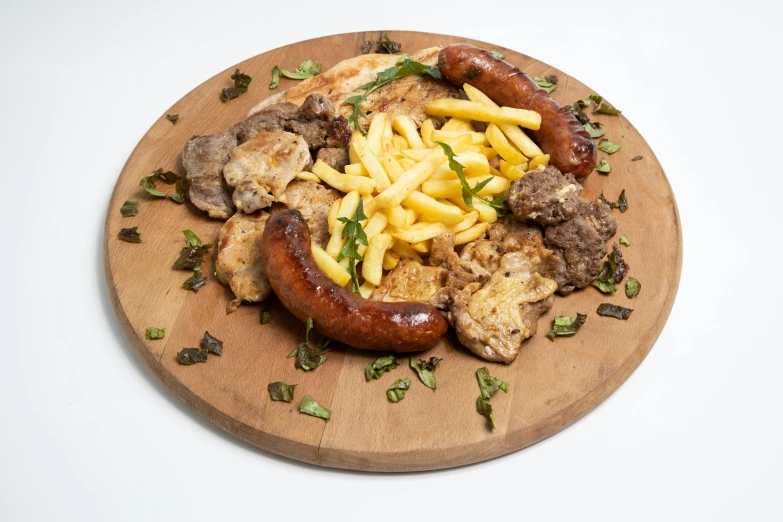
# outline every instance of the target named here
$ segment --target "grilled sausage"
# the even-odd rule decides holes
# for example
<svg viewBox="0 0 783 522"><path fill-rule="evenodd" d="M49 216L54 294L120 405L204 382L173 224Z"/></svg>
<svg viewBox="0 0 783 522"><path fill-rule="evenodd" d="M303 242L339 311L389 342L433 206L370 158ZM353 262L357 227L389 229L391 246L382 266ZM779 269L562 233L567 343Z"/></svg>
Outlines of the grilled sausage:
<svg viewBox="0 0 783 522"><path fill-rule="evenodd" d="M443 48L440 52L438 65L443 76L452 83L460 87L466 82L483 92L499 105L536 111L543 118L539 131L528 131L544 152L550 155L550 164L564 172L569 172L579 179L586 178L594 169L597 161L595 144L583 127L567 107L562 107L521 70L505 61L496 58L487 51L465 44L455 44Z"/></svg>
<svg viewBox="0 0 783 522"><path fill-rule="evenodd" d="M333 282L318 267L312 255L309 228L298 210L288 210L273 214L267 222L262 239L262 259L270 284L284 306L303 322L310 316L319 332L327 337L359 349L405 352L420 351L431 347L447 332L448 324L434 306L421 303L389 303L366 300Z"/></svg>

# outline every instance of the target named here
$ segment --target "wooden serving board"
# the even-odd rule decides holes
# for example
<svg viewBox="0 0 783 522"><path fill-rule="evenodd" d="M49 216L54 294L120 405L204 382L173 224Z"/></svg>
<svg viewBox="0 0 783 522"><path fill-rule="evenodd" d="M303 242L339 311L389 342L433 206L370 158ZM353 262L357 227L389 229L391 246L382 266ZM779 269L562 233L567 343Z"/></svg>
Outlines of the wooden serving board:
<svg viewBox="0 0 783 522"><path fill-rule="evenodd" d="M626 188L630 208L625 214L615 210L619 235L627 235L633 245L622 249L634 275L643 285L641 293L630 301L621 289L609 297L590 287L564 298L557 297L553 309L539 321L539 334L524 343L520 356L512 365L484 362L462 347L452 335L425 355L444 358L436 372L437 391L422 386L404 358L398 368L373 382L365 382L364 367L378 356L337 345L320 368L305 374L287 356L303 339L304 327L273 298L262 306L272 310L272 322L259 325L259 305L243 305L230 316L224 311L232 293L216 280L212 259L204 267L210 281L197 294L180 287L190 273L171 269L184 243L183 229L191 229L205 241L215 243L222 223L191 207L149 197L139 185L139 179L158 168L184 173L180 155L188 138L221 131L243 119L250 108L269 94L270 72L274 64L292 70L305 58L321 61L325 70L345 58L359 54L362 41L379 37L369 32L332 36L286 45L227 68L186 95L166 113L181 116L174 126L162 114L133 151L118 179L107 213L104 244L106 276L114 307L129 339L150 368L187 404L225 430L267 451L323 466L376 471L408 471L447 468L490 459L526 447L574 423L614 392L642 362L660 333L672 307L681 274L682 240L677 208L671 188L656 157L625 116L592 116L603 124L607 138L621 145L620 151L608 157L613 169L607 177L594 172L585 182L584 198L596 197L602 192L612 201ZM507 60L533 76L558 75L560 81L553 97L563 105L586 97L593 91L565 73L525 55L492 44L451 36L409 32L388 32L406 51L463 41L505 53ZM479 391L474 372L482 366L511 385L508 393L498 392L492 400L497 428L492 432L474 407ZM211 356L206 364L180 366L174 356L184 347L197 347L206 329L225 343L223 357ZM586 312L588 321L575 337L549 341L545 336L555 315L573 315ZM247 94L227 103L219 101L220 90L231 84L230 76L236 66L254 78ZM297 413L300 398L309 394L334 413L329 422ZM297 385L294 403L271 402L266 384L279 380ZM636 309L627 322L596 315L596 307L605 301ZM402 403L389 404L384 391L395 379L409 377L413 383ZM117 240L119 229L137 226L143 243L133 244ZM126 199L140 200L139 216L122 218L119 209ZM146 341L144 331L150 326L166 328L165 340ZM281 78L279 90L296 83Z"/></svg>

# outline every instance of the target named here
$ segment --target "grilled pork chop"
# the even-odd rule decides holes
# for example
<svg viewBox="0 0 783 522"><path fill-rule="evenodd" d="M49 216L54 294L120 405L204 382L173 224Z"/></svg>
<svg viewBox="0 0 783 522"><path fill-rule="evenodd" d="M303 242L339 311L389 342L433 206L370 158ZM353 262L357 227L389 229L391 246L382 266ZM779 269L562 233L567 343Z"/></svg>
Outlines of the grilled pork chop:
<svg viewBox="0 0 783 522"><path fill-rule="evenodd" d="M186 177L189 185L189 198L198 209L208 212L210 217L221 219L227 219L236 212L223 175L223 166L228 162L230 154L237 144L237 139L234 133L230 131L225 131L214 135L193 137L187 142L183 156L183 165L187 173Z"/></svg>
<svg viewBox="0 0 783 522"><path fill-rule="evenodd" d="M340 193L336 190L315 182L303 180L294 180L288 186L278 202L272 206L269 213L274 213L280 210L291 209L299 210L303 217L308 223L308 227L310 231L311 241L324 249L330 238L328 227L328 215L333 202L341 198Z"/></svg>

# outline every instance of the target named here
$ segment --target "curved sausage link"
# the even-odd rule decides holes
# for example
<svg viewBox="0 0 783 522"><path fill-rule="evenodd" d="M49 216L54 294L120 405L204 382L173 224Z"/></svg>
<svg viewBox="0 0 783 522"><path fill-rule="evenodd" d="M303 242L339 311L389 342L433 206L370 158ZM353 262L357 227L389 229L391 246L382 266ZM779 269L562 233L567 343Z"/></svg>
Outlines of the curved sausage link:
<svg viewBox="0 0 783 522"><path fill-rule="evenodd" d="M579 179L586 178L594 169L597 161L595 144L583 127L567 107L562 107L521 70L505 61L495 58L489 52L467 44L455 44L443 48L439 55L439 68L444 77L452 83L460 87L466 82L483 92L499 105L536 111L543 118L539 131L527 131L545 153L550 154L550 164L564 172L569 172Z"/></svg>
<svg viewBox="0 0 783 522"><path fill-rule="evenodd" d="M298 210L288 210L273 214L267 222L262 239L262 259L271 286L285 307L303 322L310 316L318 331L327 337L359 349L407 352L424 350L431 347L445 334L448 324L434 306L421 303L389 303L366 300L336 284L319 269L311 253L310 233L306 222Z"/></svg>

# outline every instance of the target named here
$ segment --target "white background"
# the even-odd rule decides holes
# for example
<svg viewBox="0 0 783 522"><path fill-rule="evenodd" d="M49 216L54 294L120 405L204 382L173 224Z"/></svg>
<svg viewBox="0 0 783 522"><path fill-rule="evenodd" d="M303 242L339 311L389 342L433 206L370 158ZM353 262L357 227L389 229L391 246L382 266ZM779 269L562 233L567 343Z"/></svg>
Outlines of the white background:
<svg viewBox="0 0 783 522"><path fill-rule="evenodd" d="M2 177L0 283L0 521L59 520L396 520L780 520L782 447L781 413L783 358L780 297L781 49L779 14L757 2L543 2L324 2L276 2L273 8L258 0L155 2L143 0L113 6L106 2L0 2L0 173ZM301 464L256 449L233 438L189 410L145 366L125 338L109 302L102 267L102 232L107 202L116 179L131 150L153 122L180 97L207 78L245 58L291 42L335 33L384 28L428 31L463 35L513 48L558 67L611 98L649 142L667 172L679 204L684 235L682 284L671 316L649 358L613 396L577 424L529 449L489 462L450 471L392 475L341 472Z"/></svg>

